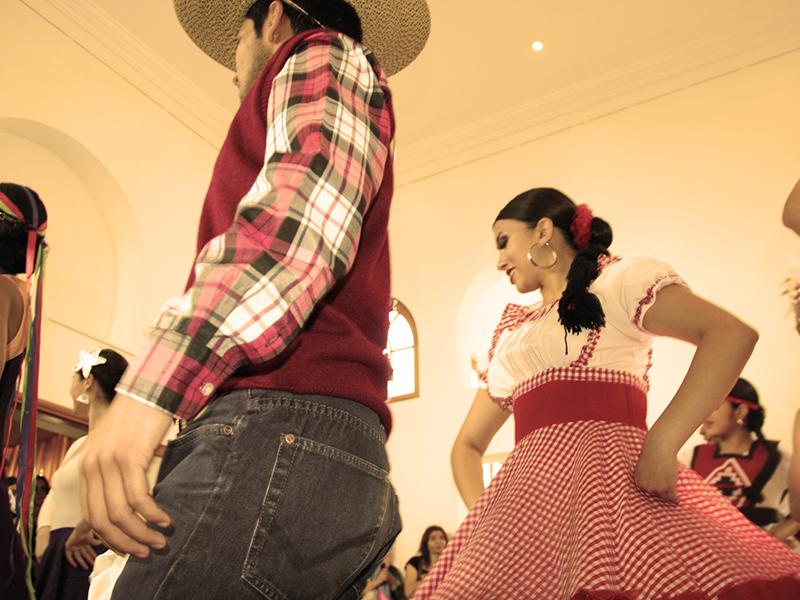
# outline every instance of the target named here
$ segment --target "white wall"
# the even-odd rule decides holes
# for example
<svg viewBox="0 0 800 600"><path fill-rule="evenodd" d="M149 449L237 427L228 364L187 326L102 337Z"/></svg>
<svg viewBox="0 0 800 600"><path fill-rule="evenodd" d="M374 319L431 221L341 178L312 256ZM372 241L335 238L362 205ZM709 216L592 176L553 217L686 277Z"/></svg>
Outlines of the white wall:
<svg viewBox="0 0 800 600"><path fill-rule="evenodd" d="M778 292L791 256L800 257L800 241L780 226L782 202L800 173L800 117L800 52L795 52L705 83L397 189L391 222L394 292L412 311L420 331L421 398L393 405L395 424L390 441L394 483L400 495L405 528L398 543L398 563L412 554L426 525L439 522L452 532L458 521L458 502L449 467L449 449L473 395L464 378L465 349L457 344L466 334L458 329L458 312L472 283L493 266L495 259L490 229L495 214L513 195L535 186L554 186L590 206L613 225L616 239L612 250L621 255L646 254L672 262L698 293L739 315L759 329L762 338L744 374L756 384L767 407L766 435L788 442L793 414L800 405L800 341L786 316L787 305ZM664 408L682 378L691 356L691 348L677 341L657 340L652 378L650 421ZM489 451L511 450L514 431L506 426Z"/></svg>
<svg viewBox="0 0 800 600"><path fill-rule="evenodd" d="M45 295L45 323L42 364L42 398L69 406L66 388L78 350L98 347L95 337L134 352L142 341L142 331L151 323L165 300L182 291L194 253L196 225L217 150L170 113L21 2L1 2L0 22L13 24L0 39L0 86L0 180L26 184L39 191L50 213L48 239L51 246ZM77 334L53 322L57 321L86 335Z"/></svg>

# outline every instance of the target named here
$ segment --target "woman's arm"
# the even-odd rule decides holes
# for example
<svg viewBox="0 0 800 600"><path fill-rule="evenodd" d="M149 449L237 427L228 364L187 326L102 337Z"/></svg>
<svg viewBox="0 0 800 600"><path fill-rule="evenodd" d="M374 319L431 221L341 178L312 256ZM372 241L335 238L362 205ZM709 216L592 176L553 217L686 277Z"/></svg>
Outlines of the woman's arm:
<svg viewBox="0 0 800 600"><path fill-rule="evenodd" d="M493 437L511 414L493 401L486 390L480 390L476 393L473 403L457 436L451 452L451 464L455 483L467 508L471 509L477 499L484 490L483 481L482 458Z"/></svg>
<svg viewBox="0 0 800 600"><path fill-rule="evenodd" d="M785 226L800 235L800 180L798 180L788 197L784 206L783 213L783 222Z"/></svg>
<svg viewBox="0 0 800 600"><path fill-rule="evenodd" d="M793 520L800 521L800 409L795 416L793 435L793 441L794 449L790 466L789 481L789 493L791 516Z"/></svg>
<svg viewBox="0 0 800 600"><path fill-rule="evenodd" d="M44 526L38 527L36 534L36 547L35 556L36 560L40 561L44 554L49 544L49 537L51 528L48 524Z"/></svg>
<svg viewBox="0 0 800 600"><path fill-rule="evenodd" d="M768 532L779 540L783 541L794 537L800 530L800 523L798 523L792 519L787 519L771 528Z"/></svg>
<svg viewBox="0 0 800 600"><path fill-rule="evenodd" d="M40 509L37 520L36 543L35 559L41 560L49 544L49 537L51 530L51 520L50 513L53 500L52 490L45 498Z"/></svg>
<svg viewBox="0 0 800 600"><path fill-rule="evenodd" d="M0 277L0 375L1 377L7 360L7 345L10 340L9 338L15 336L22 324L21 322L24 312L25 300L16 285L8 277Z"/></svg>
<svg viewBox="0 0 800 600"><path fill-rule="evenodd" d="M11 305L11 298L8 293L8 287L4 282L0 284L0 376L2 376L7 358L7 349L9 334L8 322L10 317Z"/></svg>
<svg viewBox="0 0 800 600"><path fill-rule="evenodd" d="M674 397L650 430L645 441L636 470L636 482L644 490L658 495L667 500L676 501L677 462L675 455L690 436L729 393L750 356L758 338L757 332L726 311L698 297L682 286L673 285L665 288L658 293L655 303L646 314L643 323L645 329L653 334L675 338L694 344L697 348L688 372Z"/></svg>
<svg viewBox="0 0 800 600"><path fill-rule="evenodd" d="M415 593L418 585L418 571L411 565L407 563L405 570L404 591L407 598L411 599Z"/></svg>

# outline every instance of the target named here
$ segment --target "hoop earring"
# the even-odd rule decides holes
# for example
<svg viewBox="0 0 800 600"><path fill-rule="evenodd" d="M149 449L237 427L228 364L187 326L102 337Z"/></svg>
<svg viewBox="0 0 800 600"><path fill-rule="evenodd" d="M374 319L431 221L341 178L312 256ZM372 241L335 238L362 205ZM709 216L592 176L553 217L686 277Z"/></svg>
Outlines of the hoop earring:
<svg viewBox="0 0 800 600"><path fill-rule="evenodd" d="M532 254L536 246L535 244L531 246L528 252L527 257L530 263L534 266L540 268L546 269L550 269L554 267L558 262L558 254L547 241L543 247L548 248L552 253L553 259L551 264L547 265L543 265L536 262L533 257Z"/></svg>

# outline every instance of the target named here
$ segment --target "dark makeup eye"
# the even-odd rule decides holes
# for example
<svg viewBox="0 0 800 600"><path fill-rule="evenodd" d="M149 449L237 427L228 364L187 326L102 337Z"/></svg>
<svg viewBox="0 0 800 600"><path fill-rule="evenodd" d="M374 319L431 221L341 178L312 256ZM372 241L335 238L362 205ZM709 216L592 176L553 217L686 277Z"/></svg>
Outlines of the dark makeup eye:
<svg viewBox="0 0 800 600"><path fill-rule="evenodd" d="M496 242L497 249L500 250L504 249L507 246L508 238L505 234L502 234L497 237Z"/></svg>

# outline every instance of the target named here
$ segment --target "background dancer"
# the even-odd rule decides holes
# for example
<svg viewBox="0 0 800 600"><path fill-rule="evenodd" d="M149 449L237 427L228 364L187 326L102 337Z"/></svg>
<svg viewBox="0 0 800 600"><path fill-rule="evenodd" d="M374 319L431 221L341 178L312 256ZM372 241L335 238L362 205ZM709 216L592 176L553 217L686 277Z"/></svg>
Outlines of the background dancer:
<svg viewBox="0 0 800 600"><path fill-rule="evenodd" d="M756 390L749 381L739 378L724 402L704 420L702 430L709 443L694 447L690 465L705 481L714 486L753 523L767 530L779 539L795 547L794 535L800 530L800 526L788 518L788 479L791 454L780 449L777 441L765 439L762 430L765 418L765 412Z"/></svg>
<svg viewBox="0 0 800 600"><path fill-rule="evenodd" d="M34 480L33 462L36 442L37 386L43 272L46 246L44 239L47 223L47 211L37 193L27 187L11 183L0 183L0 424L2 428L3 452L2 462L5 467L12 414L19 389L21 428L19 466L16 495L16 521L12 520L4 484L0 483L0 589L3 598L33 597L31 573L32 561L32 531L30 527ZM23 363L26 368L24 381L18 386ZM19 524L22 538L15 531L15 522ZM26 563L23 546L30 558Z"/></svg>

